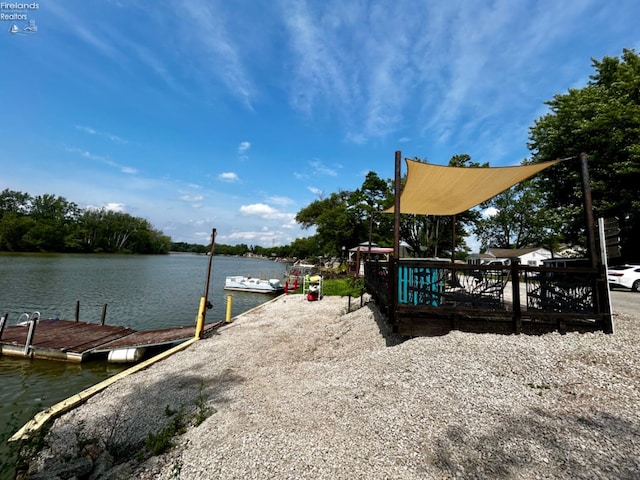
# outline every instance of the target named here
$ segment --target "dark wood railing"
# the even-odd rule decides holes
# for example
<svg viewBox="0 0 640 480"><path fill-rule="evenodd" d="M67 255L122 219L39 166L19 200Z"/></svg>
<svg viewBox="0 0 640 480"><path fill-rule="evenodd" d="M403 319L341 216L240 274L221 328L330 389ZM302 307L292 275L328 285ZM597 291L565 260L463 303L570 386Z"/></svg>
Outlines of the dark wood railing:
<svg viewBox="0 0 640 480"><path fill-rule="evenodd" d="M602 330L609 333L613 330L607 292L606 276L601 268L595 269L587 266L561 267L535 267L513 263L509 266L456 264L450 262L422 259L393 259L389 262L369 262L365 264L365 286L397 332L406 335L425 335L442 334L454 329L469 331L511 333L540 333L557 330L562 332L572 330L585 331Z"/></svg>

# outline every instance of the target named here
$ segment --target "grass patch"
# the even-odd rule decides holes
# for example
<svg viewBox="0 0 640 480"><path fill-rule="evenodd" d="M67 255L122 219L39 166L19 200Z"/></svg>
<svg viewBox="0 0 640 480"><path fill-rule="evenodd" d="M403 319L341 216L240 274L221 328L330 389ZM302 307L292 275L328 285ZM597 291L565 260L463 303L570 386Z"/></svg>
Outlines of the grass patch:
<svg viewBox="0 0 640 480"><path fill-rule="evenodd" d="M364 292L364 281L360 278L349 277L343 278L323 279L323 292L325 296L345 296L360 297Z"/></svg>

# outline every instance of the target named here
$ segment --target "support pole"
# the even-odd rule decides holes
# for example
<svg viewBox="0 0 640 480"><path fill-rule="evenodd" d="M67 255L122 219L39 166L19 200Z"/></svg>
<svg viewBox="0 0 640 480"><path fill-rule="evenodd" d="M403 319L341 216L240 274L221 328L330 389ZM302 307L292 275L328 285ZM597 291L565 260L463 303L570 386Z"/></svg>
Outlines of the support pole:
<svg viewBox="0 0 640 480"><path fill-rule="evenodd" d="M209 255L208 267L205 288L203 296L201 297L199 307L196 325L195 337L199 339L201 337L206 318L206 311L209 305L208 296L213 256L214 256L215 246L216 228L212 229L211 247Z"/></svg>
<svg viewBox="0 0 640 480"><path fill-rule="evenodd" d="M592 196L590 186L590 181L587 161L589 156L585 153L580 153L581 171L581 175L583 195L584 211L586 224L587 246L592 268L596 268L600 265L598 251L596 247L595 226L595 222L593 214Z"/></svg>
<svg viewBox="0 0 640 480"><path fill-rule="evenodd" d="M451 264L455 263L455 255L457 239L456 236L456 215L452 215L451 220L452 218L452 241L451 260Z"/></svg>
<svg viewBox="0 0 640 480"><path fill-rule="evenodd" d="M231 295L227 295L226 316L226 323L231 323L231 317L233 300L233 296Z"/></svg>
<svg viewBox="0 0 640 480"><path fill-rule="evenodd" d="M401 151L395 151L395 169L394 192L394 257L399 259L400 243L400 206L401 184Z"/></svg>
<svg viewBox="0 0 640 480"><path fill-rule="evenodd" d="M395 151L395 170L394 193L394 256L391 261L390 268L390 287L391 289L390 296L389 315L390 321L395 331L397 328L397 311L396 311L398 300L398 276L400 249L400 216L401 204L400 200L401 190L401 151Z"/></svg>
<svg viewBox="0 0 640 480"><path fill-rule="evenodd" d="M580 155L583 196L587 234L587 244L589 256L592 268L598 270L598 277L593 286L594 290L594 306L596 312L603 315L604 322L603 329L604 333L613 333L613 327L610 304L608 300L608 287L607 272L596 243L596 224L594 218L589 174L588 169L588 155L582 152Z"/></svg>
<svg viewBox="0 0 640 480"><path fill-rule="evenodd" d="M76 301L75 316L75 321L78 322L79 320L80 302L79 300Z"/></svg>
<svg viewBox="0 0 640 480"><path fill-rule="evenodd" d="M202 332L204 326L206 313L206 297L202 296L200 299L196 325L195 337L200 340Z"/></svg>

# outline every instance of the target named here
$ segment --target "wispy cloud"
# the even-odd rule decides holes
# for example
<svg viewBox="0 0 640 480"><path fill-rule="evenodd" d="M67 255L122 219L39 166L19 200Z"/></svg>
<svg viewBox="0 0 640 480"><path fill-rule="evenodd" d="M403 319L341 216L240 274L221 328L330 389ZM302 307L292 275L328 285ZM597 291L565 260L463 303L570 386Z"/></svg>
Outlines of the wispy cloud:
<svg viewBox="0 0 640 480"><path fill-rule="evenodd" d="M315 160L308 162L312 168L315 174L332 176L334 177L338 175L337 171L335 169L328 167L318 160Z"/></svg>
<svg viewBox="0 0 640 480"><path fill-rule="evenodd" d="M97 130L91 127L87 126L76 125L76 129L85 133L92 135L101 137L106 138L112 142L120 144L129 144L129 141L119 136L106 132Z"/></svg>
<svg viewBox="0 0 640 480"><path fill-rule="evenodd" d="M271 196L266 199L271 203L282 206L288 206L294 204L295 202L294 200L288 197L280 196Z"/></svg>
<svg viewBox="0 0 640 480"><path fill-rule="evenodd" d="M85 150L75 147L68 147L66 150L71 153L77 154L83 158L100 163L101 163L110 167L118 169L121 173L128 174L137 174L138 170L132 167L124 166L119 164L115 162L109 158L104 156L94 154L89 151Z"/></svg>
<svg viewBox="0 0 640 480"><path fill-rule="evenodd" d="M75 147L70 147L66 149L69 152L77 154L86 159L107 163L109 161L105 157L98 155L90 153L92 152Z"/></svg>
<svg viewBox="0 0 640 480"><path fill-rule="evenodd" d="M247 141L244 141L239 144L238 148L239 158L242 161L247 161L249 157L247 153L251 147L251 143Z"/></svg>
<svg viewBox="0 0 640 480"><path fill-rule="evenodd" d="M240 143L238 147L238 152L242 155L243 155L250 149L251 145L251 143L247 141L244 141Z"/></svg>
<svg viewBox="0 0 640 480"><path fill-rule="evenodd" d="M320 189L316 187L310 186L307 187L307 188L310 192L319 197L323 197L324 193L323 190Z"/></svg>
<svg viewBox="0 0 640 480"><path fill-rule="evenodd" d="M232 94L249 109L253 108L252 103L255 89L247 68L242 61L242 54L227 27L231 22L223 8L224 3L215 3L203 0L187 0L171 4L178 14L174 17L182 20L178 23L183 33L179 38L182 43L182 48L190 53L197 52L200 59L198 69L205 73L207 78L214 78L221 82L225 87Z"/></svg>

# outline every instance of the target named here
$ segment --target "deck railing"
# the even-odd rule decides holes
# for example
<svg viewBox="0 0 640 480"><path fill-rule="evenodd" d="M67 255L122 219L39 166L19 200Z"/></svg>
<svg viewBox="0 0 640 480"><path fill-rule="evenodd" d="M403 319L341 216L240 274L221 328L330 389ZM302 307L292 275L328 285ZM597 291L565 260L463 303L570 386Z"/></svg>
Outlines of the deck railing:
<svg viewBox="0 0 640 480"><path fill-rule="evenodd" d="M388 320L398 332L409 335L438 334L454 329L477 331L498 331L508 333L580 330L595 330L612 331L611 318L607 292L606 278L601 268L577 267L537 267L517 264L505 265L479 265L459 264L438 260L402 258L384 262L369 262L365 264L365 286L387 316Z"/></svg>

